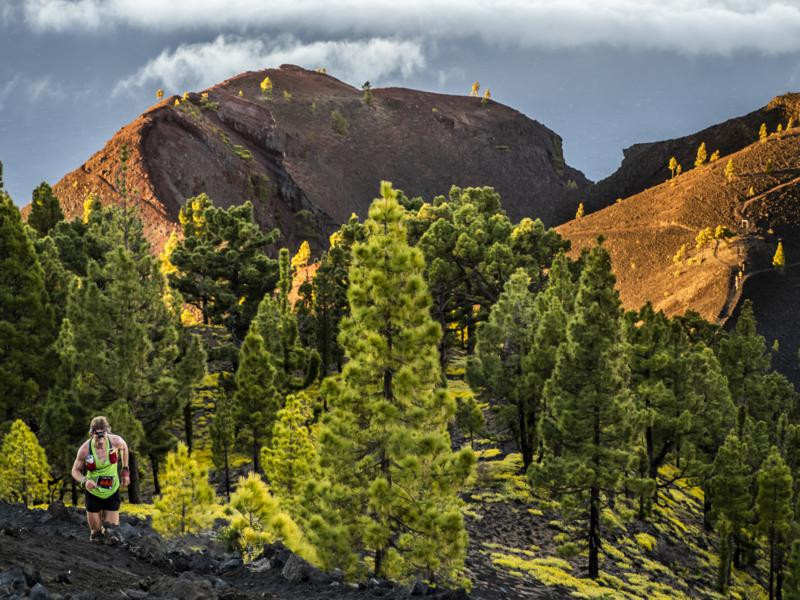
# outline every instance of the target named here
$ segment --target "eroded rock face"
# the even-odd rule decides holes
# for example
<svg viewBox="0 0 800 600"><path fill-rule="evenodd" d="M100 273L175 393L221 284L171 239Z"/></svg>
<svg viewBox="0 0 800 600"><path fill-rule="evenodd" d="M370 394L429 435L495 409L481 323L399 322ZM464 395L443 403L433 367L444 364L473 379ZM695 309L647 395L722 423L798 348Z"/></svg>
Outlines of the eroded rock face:
<svg viewBox="0 0 800 600"><path fill-rule="evenodd" d="M80 216L86 194L97 194L103 203L122 203L119 191L123 179L129 191L129 202L139 205L148 237L159 250L176 224L179 210L187 198L206 191L220 207L251 200L263 228L278 227L284 236L280 243L295 247L304 239L324 248L329 233L354 212L363 217L384 178L411 196L431 197L447 193L451 185L467 186L492 185L500 192L511 218L538 217L551 226L570 219L591 184L580 172L564 164L560 137L539 123L500 103L462 96L452 96L398 88L373 89L371 102L365 102L361 91L327 75L284 64L281 68L242 74L200 93L166 98L117 133L104 148L54 186L68 217ZM123 178L119 157L124 144L130 151L127 173ZM273 84L272 94L263 94L259 84L268 75Z"/></svg>

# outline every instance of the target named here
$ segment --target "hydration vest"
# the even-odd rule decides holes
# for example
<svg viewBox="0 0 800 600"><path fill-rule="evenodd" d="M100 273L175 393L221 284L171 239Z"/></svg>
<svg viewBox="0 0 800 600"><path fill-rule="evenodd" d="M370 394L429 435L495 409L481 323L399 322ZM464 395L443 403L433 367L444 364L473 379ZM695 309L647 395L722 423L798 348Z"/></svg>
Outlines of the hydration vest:
<svg viewBox="0 0 800 600"><path fill-rule="evenodd" d="M105 460L102 464L95 453L93 445L93 439L89 439L89 450L86 462L87 474L86 472L87 480L91 480L96 483L96 487L86 491L101 499L107 498L114 494L119 488L120 482L117 467L117 462L118 458L117 449L112 448L108 436L104 438L105 444L106 456Z"/></svg>

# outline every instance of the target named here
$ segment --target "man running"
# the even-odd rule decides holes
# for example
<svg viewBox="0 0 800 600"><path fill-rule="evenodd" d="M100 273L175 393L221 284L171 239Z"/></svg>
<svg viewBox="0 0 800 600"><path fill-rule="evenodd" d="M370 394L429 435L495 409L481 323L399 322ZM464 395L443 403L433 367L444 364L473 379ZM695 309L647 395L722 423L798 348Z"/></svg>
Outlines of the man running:
<svg viewBox="0 0 800 600"><path fill-rule="evenodd" d="M100 541L107 532L109 541L116 543L122 540L118 532L120 499L119 487L129 485L130 479L128 463L129 457L127 444L120 436L111 434L111 429L106 416L97 416L92 419L90 427L90 439L83 443L79 449L72 470L72 476L85 490L85 502L87 519L90 530L90 541ZM117 469L121 465L121 476Z"/></svg>

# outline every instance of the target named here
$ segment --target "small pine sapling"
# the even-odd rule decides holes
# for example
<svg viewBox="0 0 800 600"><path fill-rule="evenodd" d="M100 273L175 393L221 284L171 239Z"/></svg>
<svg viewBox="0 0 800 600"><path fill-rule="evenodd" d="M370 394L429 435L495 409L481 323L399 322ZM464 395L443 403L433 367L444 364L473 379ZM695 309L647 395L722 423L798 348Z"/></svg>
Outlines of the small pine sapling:
<svg viewBox="0 0 800 600"><path fill-rule="evenodd" d="M702 142L697 151L695 163L695 167L700 167L706 162L707 158L707 153L706 146L705 142Z"/></svg>

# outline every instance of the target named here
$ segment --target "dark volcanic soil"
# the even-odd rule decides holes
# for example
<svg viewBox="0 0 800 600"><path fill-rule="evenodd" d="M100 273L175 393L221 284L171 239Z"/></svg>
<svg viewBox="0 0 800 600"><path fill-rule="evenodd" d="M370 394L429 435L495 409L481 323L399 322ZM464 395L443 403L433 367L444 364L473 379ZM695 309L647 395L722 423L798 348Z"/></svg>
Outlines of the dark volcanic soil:
<svg viewBox="0 0 800 600"><path fill-rule="evenodd" d="M526 216L538 217L551 226L571 218L590 185L582 173L565 165L559 136L539 123L502 104L473 97L444 95L399 88L372 89L372 103L363 101L362 92L330 76L286 64L279 69L245 73L199 93L167 97L117 133L104 148L54 186L68 217L80 216L86 194L98 194L104 203L119 202L120 150L125 143L131 152L126 183L133 201L140 206L149 239L158 250L177 223L178 211L187 198L206 191L218 205L228 206L252 200L264 228L279 227L292 251L306 238L318 248L327 244L327 234L354 212L363 217L384 178L411 196L446 195L451 186L496 186L512 219ZM273 83L271 98L261 92L260 83L268 75Z"/></svg>
<svg viewBox="0 0 800 600"><path fill-rule="evenodd" d="M48 511L29 511L20 506L0 503L0 597L43 598L173 598L188 600L212 598L229 599L265 598L271 600L303 600L333 598L345 600L392 599L423 597L442 600L569 597L531 580L524 582L494 568L484 543L514 544L521 547L533 544L534 530L520 525L528 510L523 504L503 503L490 505L480 522L468 522L471 540L467 563L473 582L472 594L430 590L420 584L403 586L374 581L359 586L309 567L285 549L268 547L261 558L246 566L234 555L225 553L216 543L207 539L193 539L187 544L163 541L141 520L123 515L121 529L126 539L120 547L90 543L83 511L54 506ZM38 583L51 596L37 596L33 589Z"/></svg>

